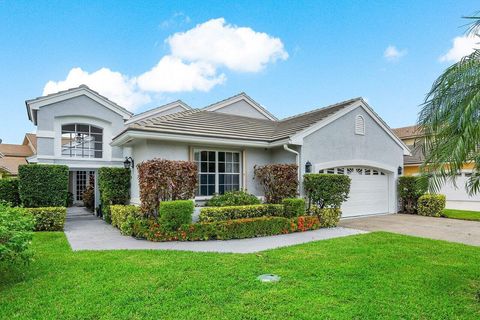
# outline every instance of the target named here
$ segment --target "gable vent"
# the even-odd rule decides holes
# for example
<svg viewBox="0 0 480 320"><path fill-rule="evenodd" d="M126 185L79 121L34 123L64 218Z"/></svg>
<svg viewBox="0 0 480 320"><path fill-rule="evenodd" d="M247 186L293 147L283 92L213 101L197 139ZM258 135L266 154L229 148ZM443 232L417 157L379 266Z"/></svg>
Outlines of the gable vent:
<svg viewBox="0 0 480 320"><path fill-rule="evenodd" d="M355 134L362 135L366 134L365 133L365 120L363 116L361 115L357 115L355 119Z"/></svg>

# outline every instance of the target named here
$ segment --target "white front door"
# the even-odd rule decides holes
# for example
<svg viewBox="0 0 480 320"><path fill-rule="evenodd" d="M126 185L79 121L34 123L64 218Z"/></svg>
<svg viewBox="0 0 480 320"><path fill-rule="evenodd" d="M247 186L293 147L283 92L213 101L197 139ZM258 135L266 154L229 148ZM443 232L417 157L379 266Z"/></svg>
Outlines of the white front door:
<svg viewBox="0 0 480 320"><path fill-rule="evenodd" d="M367 215L389 213L389 178L388 173L376 168L364 167L340 167L321 170L322 173L347 174L351 179L351 183L349 197L341 206L342 213L342 217L349 217Z"/></svg>

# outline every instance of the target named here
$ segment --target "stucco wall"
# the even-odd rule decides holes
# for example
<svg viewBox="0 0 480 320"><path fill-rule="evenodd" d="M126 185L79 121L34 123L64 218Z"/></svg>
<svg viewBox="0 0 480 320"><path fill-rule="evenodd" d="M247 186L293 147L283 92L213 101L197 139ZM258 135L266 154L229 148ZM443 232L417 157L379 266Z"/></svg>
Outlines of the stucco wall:
<svg viewBox="0 0 480 320"><path fill-rule="evenodd" d="M232 114L249 117L263 119L267 119L268 121L268 118L254 108L248 103L243 100L241 100L217 110L214 111L217 112Z"/></svg>
<svg viewBox="0 0 480 320"><path fill-rule="evenodd" d="M94 125L103 128L103 158L99 159L79 160L86 161L85 164L121 165L123 153L122 148L118 147L111 147L109 144L114 136L124 128L124 121L122 116L98 103L86 96L80 96L44 106L39 109L37 115L38 122L37 129L38 142L37 153L39 162L62 163L68 164L72 162L70 158L61 156L61 125L71 123L82 123Z"/></svg>
<svg viewBox="0 0 480 320"><path fill-rule="evenodd" d="M156 140L142 140L132 146L130 152L136 164L146 160L150 160L155 158L159 158L171 160L190 160L190 148L196 149L223 150L232 150L244 152L245 156L245 184L243 184L243 179L241 179L243 188L245 188L250 192L259 196L263 195L261 188L254 179L254 166L271 163L271 152L262 148L246 148L240 149L237 147L231 147L227 146L221 147L217 146L213 147L206 146L192 145L185 143L175 143ZM131 185L131 197L133 203L139 203L138 171L135 169L132 176Z"/></svg>
<svg viewBox="0 0 480 320"><path fill-rule="evenodd" d="M364 110L359 107L347 114L308 136L304 138L304 142L302 156L302 165L309 160L312 164L319 163L343 160L366 160L385 164L391 167L396 168L403 164L403 150ZM365 135L359 135L355 134L355 116L362 115L365 120Z"/></svg>

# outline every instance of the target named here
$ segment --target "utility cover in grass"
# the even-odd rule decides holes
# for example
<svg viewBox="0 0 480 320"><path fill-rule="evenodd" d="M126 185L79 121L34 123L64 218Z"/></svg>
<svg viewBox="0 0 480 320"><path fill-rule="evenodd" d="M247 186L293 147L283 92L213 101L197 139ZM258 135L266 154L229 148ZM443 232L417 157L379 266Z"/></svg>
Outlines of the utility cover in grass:
<svg viewBox="0 0 480 320"><path fill-rule="evenodd" d="M277 275L271 274L264 274L259 276L258 275L257 279L262 282L276 282L280 281L281 277Z"/></svg>

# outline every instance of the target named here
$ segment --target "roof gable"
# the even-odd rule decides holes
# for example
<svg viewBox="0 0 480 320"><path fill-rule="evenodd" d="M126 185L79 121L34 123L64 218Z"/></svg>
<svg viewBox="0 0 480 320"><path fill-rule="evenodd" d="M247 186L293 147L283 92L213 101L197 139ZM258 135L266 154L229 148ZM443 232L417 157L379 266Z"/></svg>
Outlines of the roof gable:
<svg viewBox="0 0 480 320"><path fill-rule="evenodd" d="M231 97L208 106L202 109L208 111L212 111L247 117L261 119L265 119L273 121L278 119L253 99L249 97L246 93L243 92Z"/></svg>
<svg viewBox="0 0 480 320"><path fill-rule="evenodd" d="M79 87L66 90L29 100L25 101L29 118L36 126L37 122L36 111L42 107L73 98L84 95L116 113L122 116L125 121L131 118L133 114L129 111L91 89L85 85L80 85Z"/></svg>
<svg viewBox="0 0 480 320"><path fill-rule="evenodd" d="M135 115L129 119L126 123L127 124L133 123L139 121L149 118L151 118L169 114L189 110L193 109L181 100L178 100L146 111Z"/></svg>

